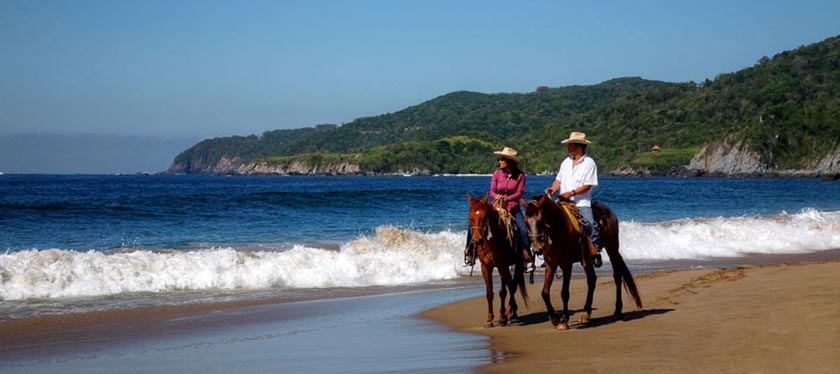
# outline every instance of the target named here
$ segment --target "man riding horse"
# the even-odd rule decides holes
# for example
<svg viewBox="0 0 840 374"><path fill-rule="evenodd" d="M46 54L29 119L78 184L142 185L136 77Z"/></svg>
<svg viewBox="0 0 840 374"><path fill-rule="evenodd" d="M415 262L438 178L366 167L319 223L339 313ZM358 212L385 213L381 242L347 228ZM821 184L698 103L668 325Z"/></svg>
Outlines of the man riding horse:
<svg viewBox="0 0 840 374"><path fill-rule="evenodd" d="M603 248L601 244L598 225L593 216L591 205L593 189L598 185L597 166L595 162L586 152L587 147L592 144L583 132L572 132L568 138L560 142L567 145L569 155L562 163L555 179L550 187L546 188L545 193L551 195L559 191L559 196L575 203L582 217L587 221L588 235L594 247L590 254L595 267L602 267L601 252Z"/></svg>

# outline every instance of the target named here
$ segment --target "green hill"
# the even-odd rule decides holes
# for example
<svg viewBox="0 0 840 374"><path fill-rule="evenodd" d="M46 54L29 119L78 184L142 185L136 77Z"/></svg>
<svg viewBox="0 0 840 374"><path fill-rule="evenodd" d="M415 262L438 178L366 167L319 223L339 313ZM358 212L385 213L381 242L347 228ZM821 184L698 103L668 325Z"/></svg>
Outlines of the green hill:
<svg viewBox="0 0 840 374"><path fill-rule="evenodd" d="M306 169L306 173L324 173L325 166L340 163L352 165L351 172L369 174L410 172L431 173L489 173L495 166L492 151L508 145L520 151L524 169L529 172L553 172L565 152L559 143L572 131L584 131L597 145L589 149L603 172L629 170L657 173L671 173L684 170L706 145L728 143L744 154L755 155L762 169L776 171L814 169L818 161L838 152L840 144L840 36L781 53L771 58L763 57L752 67L702 82L671 83L632 78L613 79L596 85L559 87L531 93L486 94L462 91L450 93L394 113L357 119L342 126L322 125L309 128L270 131L258 136L216 138L203 141L177 156L169 173L271 173L274 165L288 171L291 164L323 167ZM663 151L652 155L650 149L656 143Z"/></svg>

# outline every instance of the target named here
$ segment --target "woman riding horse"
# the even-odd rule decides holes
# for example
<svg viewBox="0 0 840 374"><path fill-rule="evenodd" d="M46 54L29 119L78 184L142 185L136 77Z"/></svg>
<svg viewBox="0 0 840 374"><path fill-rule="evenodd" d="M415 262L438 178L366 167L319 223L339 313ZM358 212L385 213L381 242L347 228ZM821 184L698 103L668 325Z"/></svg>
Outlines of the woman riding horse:
<svg viewBox="0 0 840 374"><path fill-rule="evenodd" d="M505 222L501 219L499 211L487 203L488 195L482 199L472 198L468 193L467 198L470 204L469 218L471 235L470 244L476 249L485 283L488 314L484 327L492 327L494 318L493 305L494 294L493 287L493 269L498 268L501 284L499 291L501 304L499 312L499 325L505 326L509 321L518 319L517 311L518 307L515 300L515 294L518 287L522 289L523 300L527 306L527 291L525 287L524 272L524 263L521 256L515 251L516 246L507 235L508 229ZM509 305L506 311L505 302L509 291L510 295ZM510 268L514 264L514 273L511 277Z"/></svg>

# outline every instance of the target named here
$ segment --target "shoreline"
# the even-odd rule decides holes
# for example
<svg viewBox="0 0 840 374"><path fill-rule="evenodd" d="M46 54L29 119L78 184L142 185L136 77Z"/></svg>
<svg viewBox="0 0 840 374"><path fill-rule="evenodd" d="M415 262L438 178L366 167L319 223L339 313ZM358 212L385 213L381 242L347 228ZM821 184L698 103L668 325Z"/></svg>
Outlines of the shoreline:
<svg viewBox="0 0 840 374"><path fill-rule="evenodd" d="M454 288L469 289L466 297L416 310L413 314L445 330L488 339L481 352L473 351L470 358L479 372L505 372L539 368L554 370L560 367L589 372L668 372L703 367L703 372L784 371L829 372L840 365L840 330L836 321L840 316L840 291L834 287L840 280L840 249L800 254L766 255L698 261L676 261L660 264L647 273L637 267L634 273L645 307L637 311L623 292L625 321L613 323L608 319L613 307L614 290L609 267L599 268L592 327L577 324L585 286L579 268L574 269L570 302L572 331L555 331L548 321L540 295L542 273L537 273L535 285L529 285L530 303L527 308L520 302L521 325L483 329L486 308L479 275ZM0 363L72 360L107 349L129 352L149 345L168 344L189 335L205 338L219 333L238 334L263 326L308 318L314 307L309 302L334 304L359 297L380 296L401 298L400 294L425 293L427 289L449 290L453 285L436 287L421 287L393 292L386 290L354 290L323 296L282 297L195 304L157 306L5 320L0 322ZM555 282L551 295L556 307L559 303L560 282ZM308 312L278 313L299 308ZM259 357L282 367L270 357ZM477 362L475 355L486 356ZM269 340L260 344L278 344Z"/></svg>
<svg viewBox="0 0 840 374"><path fill-rule="evenodd" d="M215 329L262 323L287 319L289 317L260 313L258 309L293 303L347 299L372 296L393 295L430 290L462 289L472 287L467 281L459 284L447 284L416 286L335 289L331 292L306 295L266 297L214 302L204 302L170 305L143 306L94 311L41 315L19 318L0 318L0 362L9 357L20 355L38 357L97 349L102 342L114 342L122 340L141 341L180 334L198 333ZM198 323L189 319L201 319ZM232 315L245 318L231 318Z"/></svg>
<svg viewBox="0 0 840 374"><path fill-rule="evenodd" d="M65 333L47 332L62 339L45 338L33 344L0 345L0 373L52 372L73 373L106 373L121 372L129 368L134 372L165 373L203 372L209 373L252 372L343 372L347 373L432 371L467 373L486 361L486 339L470 334L454 334L443 325L417 317L419 313L435 306L467 298L476 292L476 287L461 287L322 299L210 310L178 314L154 314L143 316L116 317L106 321L89 321L61 326Z"/></svg>
<svg viewBox="0 0 840 374"><path fill-rule="evenodd" d="M541 282L529 286L530 304L525 309L518 294L521 323L505 327L483 328L483 322L486 317L486 300L481 296L431 309L420 316L448 325L455 331L481 335L490 338L490 351L504 352L505 360L477 368L480 373L499 373L528 371L615 372L643 373L654 372L834 372L840 365L840 313L840 251L833 250L821 255L756 256L740 262L752 264L730 267L659 271L635 276L644 304L642 309L636 310L627 293L622 291L625 319L619 322L611 322L615 291L611 275L599 273L593 306L592 323L580 324L578 320L585 297L585 281L572 278L569 307L571 314L569 331L556 331L549 322L540 294ZM555 282L551 290L551 299L556 309L562 307L559 282ZM494 307L497 313L498 300L496 296Z"/></svg>

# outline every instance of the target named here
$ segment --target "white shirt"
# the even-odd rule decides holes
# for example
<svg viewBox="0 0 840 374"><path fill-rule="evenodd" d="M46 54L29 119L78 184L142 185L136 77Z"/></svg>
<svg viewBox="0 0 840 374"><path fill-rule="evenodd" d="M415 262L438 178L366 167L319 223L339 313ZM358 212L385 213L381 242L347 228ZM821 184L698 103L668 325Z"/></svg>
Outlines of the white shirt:
<svg viewBox="0 0 840 374"><path fill-rule="evenodd" d="M584 185L589 185L593 187L584 193L572 196L571 200L575 202L577 206L582 206L586 207L591 206L591 198L592 190L598 185L597 168L595 161L587 155L585 153L581 160L575 166L571 155L567 157L562 163L555 179L560 182L560 194L577 189Z"/></svg>

